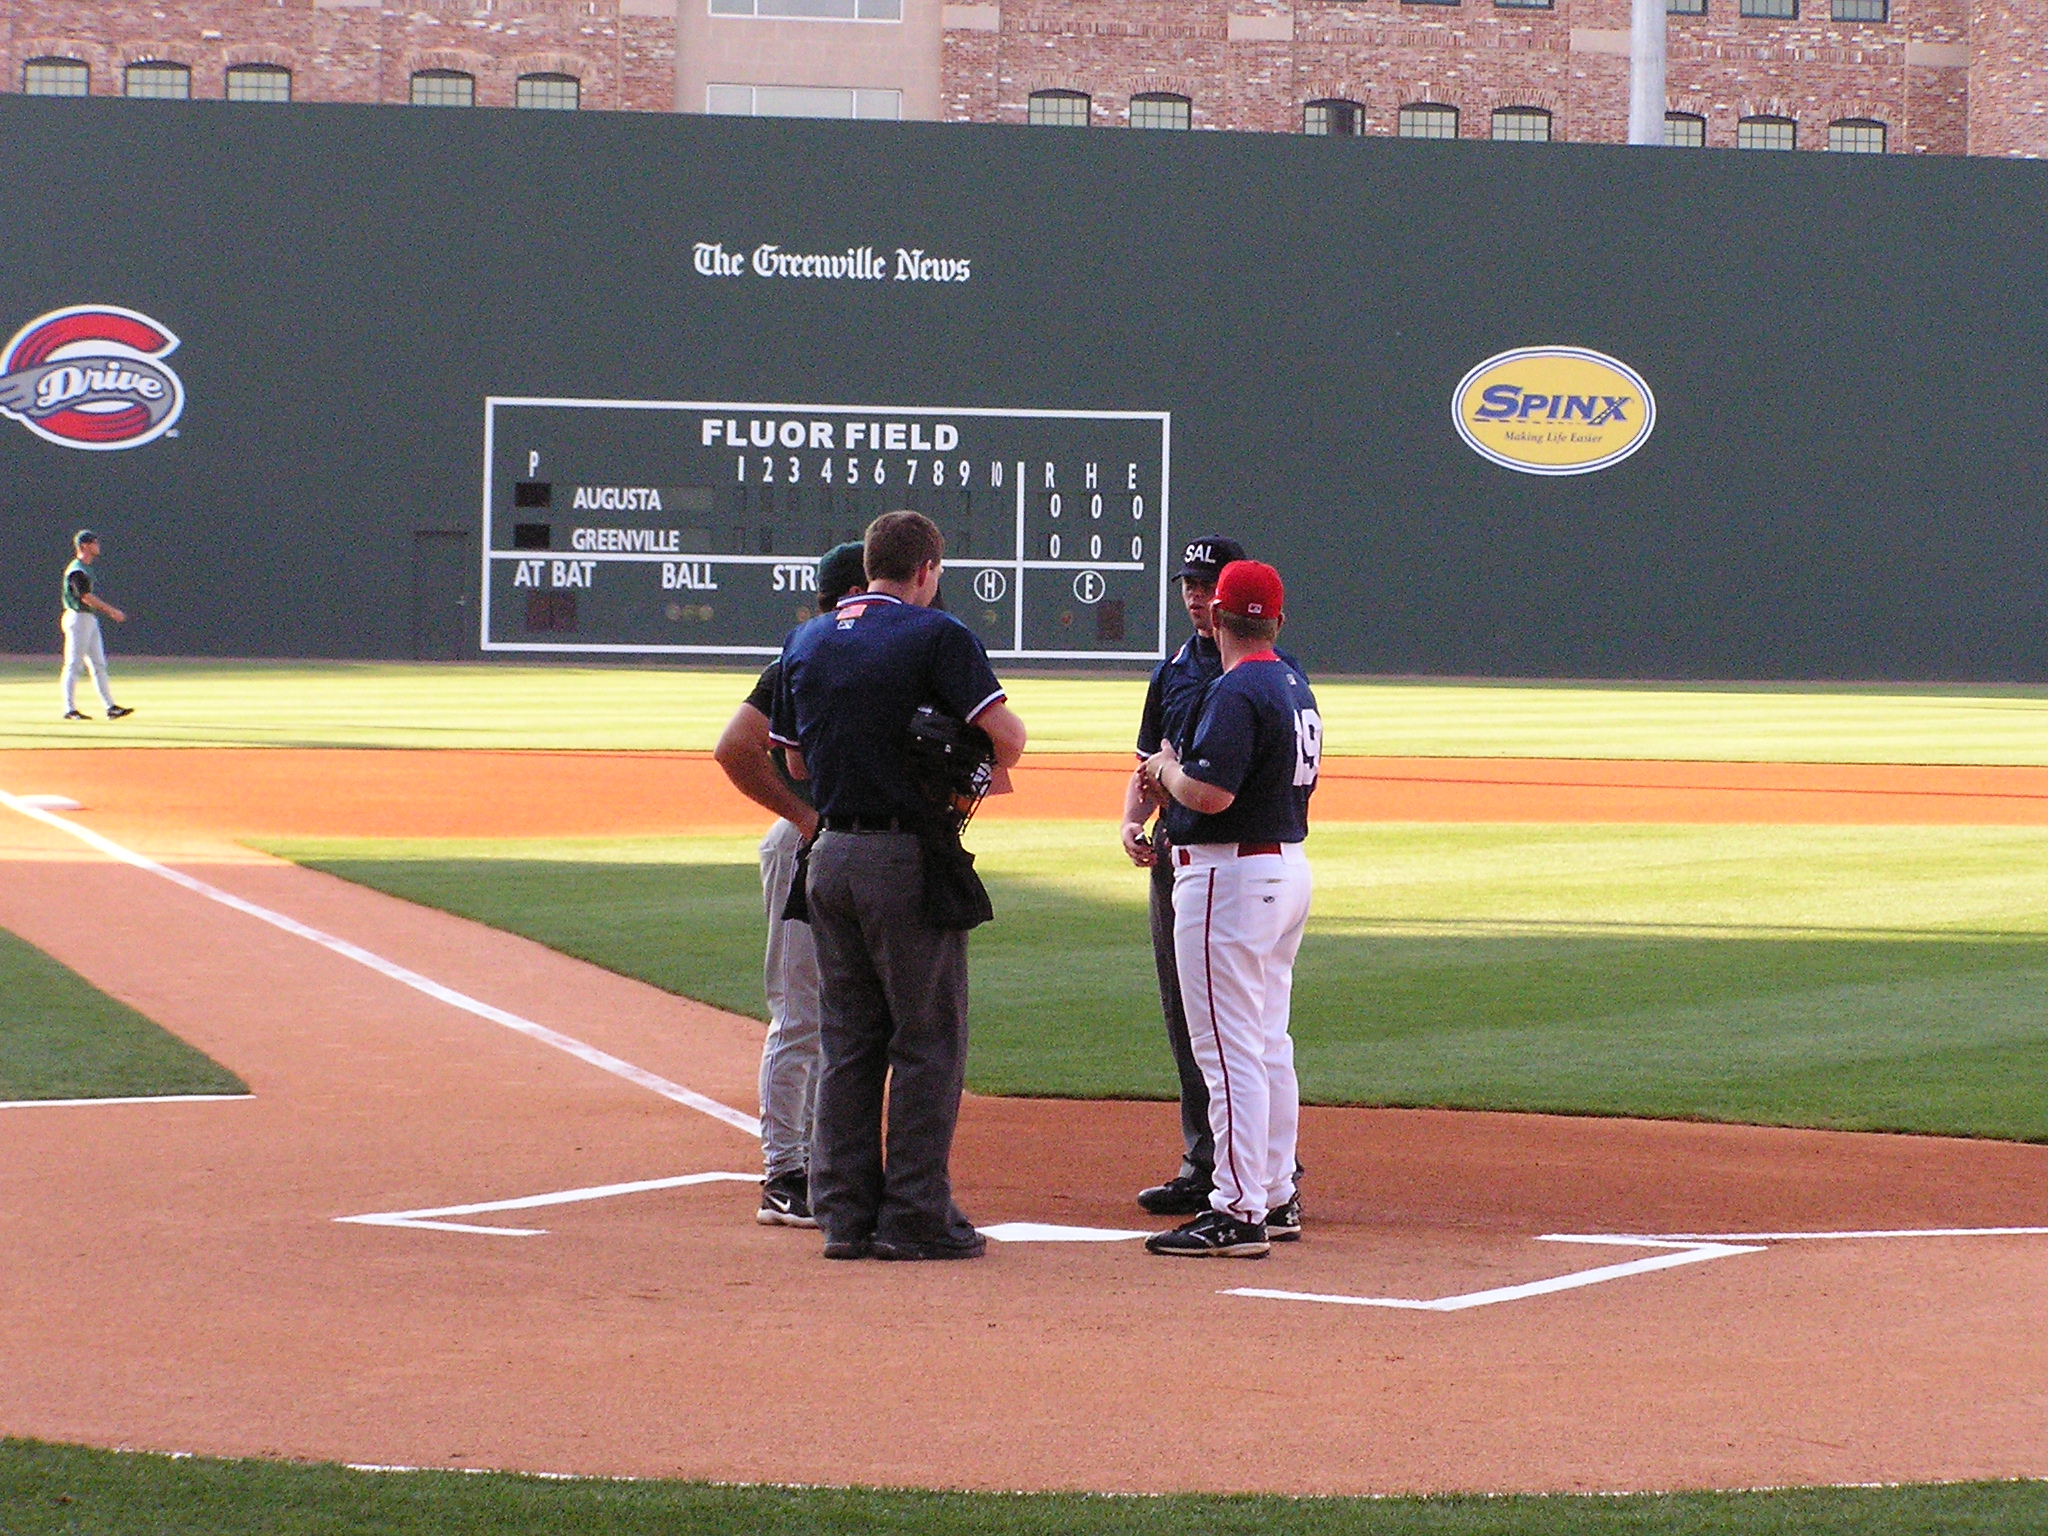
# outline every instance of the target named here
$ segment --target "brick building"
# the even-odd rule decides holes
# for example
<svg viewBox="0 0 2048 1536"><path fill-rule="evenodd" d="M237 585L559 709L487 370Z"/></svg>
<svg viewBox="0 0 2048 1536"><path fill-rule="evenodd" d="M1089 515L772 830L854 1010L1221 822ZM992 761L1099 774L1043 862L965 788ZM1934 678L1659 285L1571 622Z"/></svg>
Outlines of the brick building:
<svg viewBox="0 0 2048 1536"><path fill-rule="evenodd" d="M0 86L13 91L703 112L1618 142L1627 137L1629 0L808 0L289 0L0 0ZM1669 0L1667 142L1684 145L2035 156L2048 154L2048 0Z"/></svg>

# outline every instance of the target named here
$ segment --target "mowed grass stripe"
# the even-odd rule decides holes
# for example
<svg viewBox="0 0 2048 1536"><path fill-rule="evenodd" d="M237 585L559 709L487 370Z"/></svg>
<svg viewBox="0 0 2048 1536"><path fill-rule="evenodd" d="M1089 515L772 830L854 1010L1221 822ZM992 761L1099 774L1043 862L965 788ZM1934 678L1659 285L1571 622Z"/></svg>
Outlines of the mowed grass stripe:
<svg viewBox="0 0 2048 1536"><path fill-rule="evenodd" d="M1685 1536L1989 1536L2048 1529L2048 1483L2011 1481L1875 1488L1820 1488L1741 1493L1395 1498L1316 1498L943 1493L898 1490L782 1488L423 1471L372 1473L332 1466L110 1452L13 1439L0 1441L0 1528L16 1536L288 1536L452 1536L479 1531L501 1536L682 1536L772 1532L781 1536L1187 1536Z"/></svg>
<svg viewBox="0 0 2048 1536"><path fill-rule="evenodd" d="M1319 827L1311 839L1317 897L1297 973L1293 1020L1304 1095L1312 1102L1528 1110L2048 1139L2048 838L2048 829L1357 825ZM973 936L971 1087L990 1094L1171 1098L1145 915L1145 885L1102 828L1066 823L987 823L972 832L999 918ZM762 921L752 840L731 837L486 843L444 841L272 843L269 850L393 894L475 918L684 995L759 1017Z"/></svg>
<svg viewBox="0 0 2048 1536"><path fill-rule="evenodd" d="M59 720L55 657L0 659L0 749L66 746L353 746L584 750L709 750L759 669L707 671L641 667L164 660L115 657L118 696L140 711L125 722ZM2025 765L2048 764L2048 687L1582 684L1321 679L1317 691L1332 755ZM1142 674L1064 679L1024 673L1006 679L1037 751L1122 752L1131 747L1145 687Z"/></svg>
<svg viewBox="0 0 2048 1536"><path fill-rule="evenodd" d="M12 933L0 929L0 1101L77 1099L244 1093L247 1089L238 1078L125 1004L95 988L59 962Z"/></svg>

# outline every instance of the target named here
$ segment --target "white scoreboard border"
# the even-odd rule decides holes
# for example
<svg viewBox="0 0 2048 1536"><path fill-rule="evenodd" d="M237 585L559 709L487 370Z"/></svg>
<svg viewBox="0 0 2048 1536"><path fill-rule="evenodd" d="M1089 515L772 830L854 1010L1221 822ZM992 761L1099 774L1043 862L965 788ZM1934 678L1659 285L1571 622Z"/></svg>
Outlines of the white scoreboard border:
<svg viewBox="0 0 2048 1536"><path fill-rule="evenodd" d="M1161 477L1158 525L1159 573L1156 644L1151 651L1027 650L1022 648L1024 570L1131 569L1131 562L1024 560L1024 481L1019 476L1015 558L1005 560L949 559L946 564L965 570L992 568L1013 572L1016 581L1015 646L988 651L995 658L1065 660L1155 660L1167 654L1169 571L1172 565L1170 524L1171 412L1004 408L965 408L718 401L660 401L565 397L486 396L484 421L480 628L480 648L486 652L560 652L756 656L780 654L779 646L528 642L495 642L491 637L491 567L494 559L533 558L518 551L497 552L491 548L496 411L500 407L667 411L740 411L851 415L1156 421L1160 425ZM790 556L707 556L711 564L788 564Z"/></svg>

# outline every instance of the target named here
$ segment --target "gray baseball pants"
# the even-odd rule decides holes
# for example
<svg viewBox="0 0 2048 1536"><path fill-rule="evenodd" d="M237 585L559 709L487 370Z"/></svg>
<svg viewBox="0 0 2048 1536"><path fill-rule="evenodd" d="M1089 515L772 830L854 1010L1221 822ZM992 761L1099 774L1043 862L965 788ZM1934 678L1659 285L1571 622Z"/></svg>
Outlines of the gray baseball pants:
<svg viewBox="0 0 2048 1536"><path fill-rule="evenodd" d="M820 1013L818 957L810 925L782 918L794 878L801 833L792 821L777 819L759 847L761 884L768 927L764 963L764 993L770 1020L760 1065L758 1086L765 1170L768 1178L803 1173L808 1167L818 1084Z"/></svg>
<svg viewBox="0 0 2048 1536"><path fill-rule="evenodd" d="M76 684L82 671L89 671L104 707L115 708L108 681L108 666L97 616L90 612L65 609L61 621L64 643L62 687L64 707L67 714L75 709Z"/></svg>
<svg viewBox="0 0 2048 1536"><path fill-rule="evenodd" d="M975 1229L951 1198L949 1158L958 1116L968 1039L967 934L928 927L921 914L922 872L919 842L914 834L826 832L812 848L807 894L821 981L822 1061L810 1185L812 1208L827 1241L971 1243Z"/></svg>

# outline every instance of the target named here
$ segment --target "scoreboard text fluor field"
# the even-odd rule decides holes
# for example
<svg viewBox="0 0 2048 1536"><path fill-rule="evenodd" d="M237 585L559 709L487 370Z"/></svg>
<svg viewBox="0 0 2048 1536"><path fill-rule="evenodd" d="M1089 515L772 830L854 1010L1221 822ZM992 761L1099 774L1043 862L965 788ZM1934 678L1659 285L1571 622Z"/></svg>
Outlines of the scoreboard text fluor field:
<svg viewBox="0 0 2048 1536"><path fill-rule="evenodd" d="M942 600L999 657L1143 658L1164 654L1169 561L1170 421L1166 413L700 402L492 398L485 405L482 645L486 651L772 654L815 601L814 561L883 511L907 508L930 515L947 538Z"/></svg>

